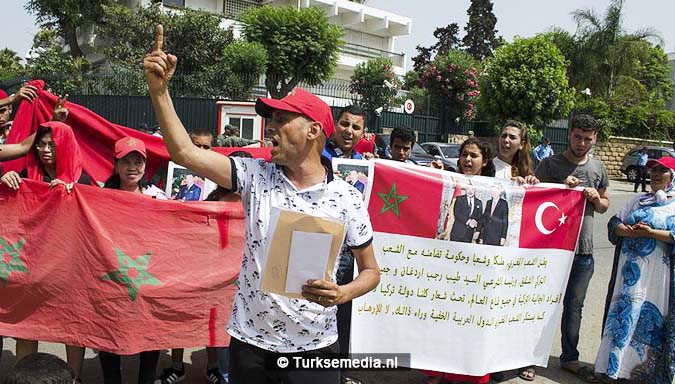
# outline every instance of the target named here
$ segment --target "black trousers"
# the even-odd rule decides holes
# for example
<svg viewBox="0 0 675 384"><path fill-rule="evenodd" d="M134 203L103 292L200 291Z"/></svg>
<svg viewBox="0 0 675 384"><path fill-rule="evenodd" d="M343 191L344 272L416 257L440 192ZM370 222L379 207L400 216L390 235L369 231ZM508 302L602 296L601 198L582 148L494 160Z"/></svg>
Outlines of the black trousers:
<svg viewBox="0 0 675 384"><path fill-rule="evenodd" d="M121 361L121 356L116 354L100 351L98 355L101 365L103 373L104 384L122 384ZM138 384L153 384L156 377L156 373L160 352L161 351L146 351L140 353L140 362L138 378Z"/></svg>
<svg viewBox="0 0 675 384"><path fill-rule="evenodd" d="M278 358L286 356L292 365L292 356L301 356L306 359L334 357L338 352L338 342L321 349L292 354L287 354L271 352L240 341L231 337L230 350L230 360L229 383L234 384L340 384L340 370L277 370L273 368Z"/></svg>
<svg viewBox="0 0 675 384"><path fill-rule="evenodd" d="M647 167L645 166L637 166L637 174L634 185L634 191L638 191L638 185L641 184L642 190L644 192L646 191L646 187Z"/></svg>

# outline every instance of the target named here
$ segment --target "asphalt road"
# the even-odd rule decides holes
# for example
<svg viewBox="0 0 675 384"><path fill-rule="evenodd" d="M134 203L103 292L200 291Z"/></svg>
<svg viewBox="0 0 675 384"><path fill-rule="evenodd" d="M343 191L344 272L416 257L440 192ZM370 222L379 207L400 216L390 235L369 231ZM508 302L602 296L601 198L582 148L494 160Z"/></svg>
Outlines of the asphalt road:
<svg viewBox="0 0 675 384"><path fill-rule="evenodd" d="M596 215L594 230L595 252L595 272L590 284L584 309L579 350L581 355L579 360L593 364L600 341L604 303L607 286L610 276L614 249L607 239L606 224L611 216L624 206L632 194L632 184L622 182L612 181L610 188L610 210L602 215ZM537 377L533 383L557 383L570 384L580 382L576 377L559 369L560 336L558 331L547 368L537 367ZM421 383L424 377L415 370L409 371L381 372L355 372L354 376L369 384L388 384ZM183 383L205 383L206 352L202 349L186 350L185 361L188 372L188 379ZM102 379L98 359L93 351L87 349L83 372L83 383L102 383ZM11 366L15 363L14 344L13 339L5 339L0 369L0 380ZM135 383L138 360L134 355L123 358L123 369L128 379L127 383ZM63 345L50 343L40 343L40 351L55 354L65 359L65 350ZM164 350L159 365L163 367L170 365L170 354ZM512 379L503 382L505 383L525 383L514 374Z"/></svg>

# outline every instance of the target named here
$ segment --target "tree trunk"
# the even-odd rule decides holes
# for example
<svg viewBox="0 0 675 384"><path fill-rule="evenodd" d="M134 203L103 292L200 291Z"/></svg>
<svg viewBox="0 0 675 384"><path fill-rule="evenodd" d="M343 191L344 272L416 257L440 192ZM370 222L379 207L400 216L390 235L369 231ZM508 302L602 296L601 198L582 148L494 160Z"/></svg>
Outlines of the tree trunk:
<svg viewBox="0 0 675 384"><path fill-rule="evenodd" d="M76 28L69 24L63 24L62 27L64 38L70 49L70 55L74 58L78 58L84 56L82 51L77 40Z"/></svg>

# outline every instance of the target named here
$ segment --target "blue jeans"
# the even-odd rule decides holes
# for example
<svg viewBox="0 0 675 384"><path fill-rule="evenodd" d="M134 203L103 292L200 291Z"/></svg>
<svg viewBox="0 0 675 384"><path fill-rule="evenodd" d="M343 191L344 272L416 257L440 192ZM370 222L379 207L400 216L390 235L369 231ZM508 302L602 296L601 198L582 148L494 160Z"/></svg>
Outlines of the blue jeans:
<svg viewBox="0 0 675 384"><path fill-rule="evenodd" d="M352 301L339 305L336 317L337 323L339 347L340 354L349 354L351 319ZM349 283L353 280L354 268L354 257L350 254L341 254L340 256L338 270L336 280L338 285L345 285Z"/></svg>
<svg viewBox="0 0 675 384"><path fill-rule="evenodd" d="M583 304L585 299L590 280L594 271L594 260L592 254L575 254L567 286L563 303L563 310L561 328L562 338L561 336L562 352L560 359L561 363L577 361L579 356L578 346Z"/></svg>

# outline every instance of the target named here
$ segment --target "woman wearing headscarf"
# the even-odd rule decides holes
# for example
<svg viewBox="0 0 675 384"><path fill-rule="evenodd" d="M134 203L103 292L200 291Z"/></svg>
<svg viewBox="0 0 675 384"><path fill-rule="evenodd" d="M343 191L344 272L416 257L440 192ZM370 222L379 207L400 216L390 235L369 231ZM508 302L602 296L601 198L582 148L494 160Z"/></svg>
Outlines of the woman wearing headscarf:
<svg viewBox="0 0 675 384"><path fill-rule="evenodd" d="M673 269L675 222L675 189L673 185L675 158L665 157L648 164L651 183L651 192L637 196L609 221L608 227L610 241L617 246L608 295L603 333L595 365L595 371L606 381L623 379L641 383L668 384L673 382L675 367L675 328L673 323L675 312L675 275Z"/></svg>
<svg viewBox="0 0 675 384"><path fill-rule="evenodd" d="M23 178L50 183L50 189L59 185L64 185L69 193L74 183L91 184L91 179L82 172L82 163L80 155L80 150L70 125L56 121L51 121L40 124L35 135L33 148L28 151L25 169L19 173L10 170L0 178L0 182L15 190L19 190ZM77 346L66 346L67 358L69 363L75 372L79 381L85 348ZM17 339L16 348L17 360L38 351L38 341Z"/></svg>

